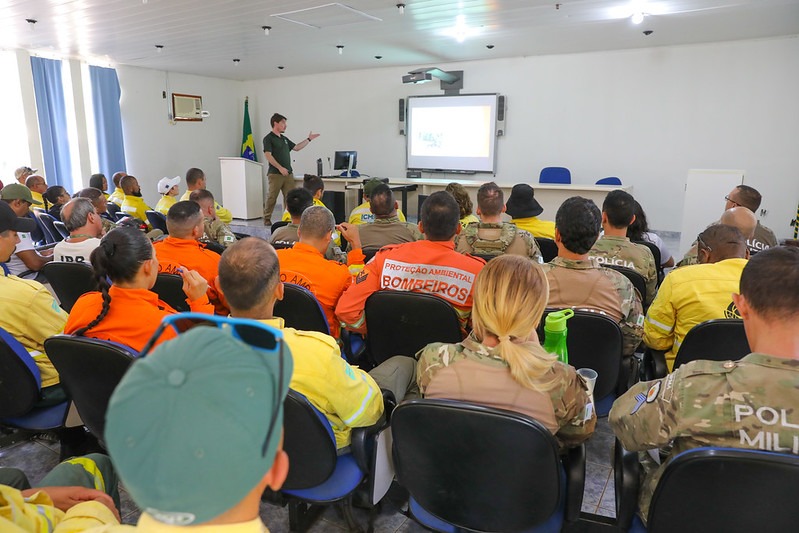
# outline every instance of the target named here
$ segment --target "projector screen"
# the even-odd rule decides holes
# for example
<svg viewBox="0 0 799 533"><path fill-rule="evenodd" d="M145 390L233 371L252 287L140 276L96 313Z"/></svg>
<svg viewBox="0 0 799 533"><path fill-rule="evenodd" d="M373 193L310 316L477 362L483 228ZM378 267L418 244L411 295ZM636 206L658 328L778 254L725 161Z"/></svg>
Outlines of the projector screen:
<svg viewBox="0 0 799 533"><path fill-rule="evenodd" d="M407 168L412 169L443 171L484 172L495 172L495 156L497 101L497 94L477 94L473 95L443 96L412 96L408 98Z"/></svg>

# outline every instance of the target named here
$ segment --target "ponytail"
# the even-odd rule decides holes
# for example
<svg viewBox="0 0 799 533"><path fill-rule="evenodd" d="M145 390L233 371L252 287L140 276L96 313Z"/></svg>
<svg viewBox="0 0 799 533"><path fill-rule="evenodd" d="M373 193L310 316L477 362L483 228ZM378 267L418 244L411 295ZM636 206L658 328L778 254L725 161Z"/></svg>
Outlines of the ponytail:
<svg viewBox="0 0 799 533"><path fill-rule="evenodd" d="M503 335L498 346L499 354L508 364L511 374L515 381L528 388L544 391L548 390L555 384L554 375L548 380L543 378L551 369L558 356L547 353L538 341L515 342Z"/></svg>

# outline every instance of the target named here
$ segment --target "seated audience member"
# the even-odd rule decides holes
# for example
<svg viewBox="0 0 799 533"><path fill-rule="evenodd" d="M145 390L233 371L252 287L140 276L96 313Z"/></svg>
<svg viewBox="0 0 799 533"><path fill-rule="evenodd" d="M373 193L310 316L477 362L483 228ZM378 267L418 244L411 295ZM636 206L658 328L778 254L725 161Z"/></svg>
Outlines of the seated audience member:
<svg viewBox="0 0 799 533"><path fill-rule="evenodd" d="M634 242L640 242L644 241L656 245L660 251L661 263L661 268L669 268L674 266L674 259L671 253L667 248L663 240L655 233L649 231L646 215L638 201L635 201L635 211L634 209L635 218L631 224L627 227L627 237Z"/></svg>
<svg viewBox="0 0 799 533"><path fill-rule="evenodd" d="M719 221L713 224L722 224L732 226L738 229L749 243L754 236L756 227L758 222L756 217L751 211L744 207L739 206L729 208L722 213ZM698 242L695 240L691 247L677 266L680 267L693 265L698 263Z"/></svg>
<svg viewBox="0 0 799 533"><path fill-rule="evenodd" d="M48 214L61 221L61 211L64 205L70 200L70 196L64 187L57 185L49 186L43 195L44 207Z"/></svg>
<svg viewBox="0 0 799 533"><path fill-rule="evenodd" d="M0 326L21 343L33 358L41 374L42 393L45 398L53 396L54 389L47 391L46 389L59 383L58 373L45 353L43 343L48 337L62 332L67 318L67 313L60 308L46 288L36 281L21 279L13 275L7 275L0 269ZM35 225L35 221L29 218L18 216L6 202L0 202L0 264L7 261L20 241L18 233L28 233ZM2 191L12 187L23 187L18 184L9 184Z"/></svg>
<svg viewBox="0 0 799 533"><path fill-rule="evenodd" d="M212 193L206 189L197 189L190 194L190 201L197 203L204 218L204 233L202 239L203 241L216 243L226 247L231 245L236 242L236 237L227 224L218 219L214 206L215 201Z"/></svg>
<svg viewBox="0 0 799 533"><path fill-rule="evenodd" d="M630 357L641 342L643 319L641 298L630 281L621 273L603 267L594 260L590 259L588 253L598 238L601 225L601 214L594 202L583 197L573 197L566 200L557 211L556 220L555 240L558 250L558 256L543 266L549 282L549 307L593 310L608 316L619 323L624 339L623 356Z"/></svg>
<svg viewBox="0 0 799 533"><path fill-rule="evenodd" d="M55 245L54 250L54 260L65 262L89 262L90 254L100 243L100 239L103 235L102 219L97 213L91 201L86 198L76 198L67 202L62 211L63 221L70 235Z"/></svg>
<svg viewBox="0 0 799 533"><path fill-rule="evenodd" d="M338 338L340 326L334 312L336 304L344 290L351 285L352 275L347 265L325 259L323 253L328 249L335 226L334 216L325 206L311 206L303 212L298 232L299 240L292 248L278 250L277 254L280 262L280 281L301 285L311 291L319 301L326 315L332 336ZM354 249L348 253L349 265L362 265L364 260L357 225L342 224L341 230Z"/></svg>
<svg viewBox="0 0 799 533"><path fill-rule="evenodd" d="M456 238L455 245L456 252L485 255L495 255L508 254L525 256L537 262L542 262L540 251L536 242L531 234L510 223L502 222L501 216L505 209L503 191L493 181L479 187L477 194L478 203L477 212L481 221L468 224Z"/></svg>
<svg viewBox="0 0 799 533"><path fill-rule="evenodd" d="M228 314L226 306L218 294L216 280L218 273L219 254L206 248L199 240L204 232L204 218L197 203L189 201L179 201L168 210L167 220L168 236L154 244L159 260L158 273L177 274L185 268L197 271L207 282L209 299L218 314Z"/></svg>
<svg viewBox="0 0 799 533"><path fill-rule="evenodd" d="M635 220L634 207L634 198L627 192L620 190L614 190L607 194L602 207L602 226L605 234L599 238L588 253L589 257L599 263L624 267L635 271L642 275L646 282L646 295L641 295L646 301L651 302L654 298L657 291L657 270L652 253L646 246L632 243L626 235L628 226Z"/></svg>
<svg viewBox="0 0 799 533"><path fill-rule="evenodd" d="M25 185L31 192L33 198L41 204L44 204L43 194L46 192L48 186L44 178L39 175L34 174L29 176L25 181Z"/></svg>
<svg viewBox="0 0 799 533"><path fill-rule="evenodd" d="M485 263L482 259L458 253L454 249L454 238L460 231L458 204L452 195L442 190L429 196L422 205L419 229L427 239L383 247L364 268L353 283L342 295L336 308L336 315L349 329L362 333L366 331L364 311L365 302L370 295L379 290L403 290L432 294L445 300L455 308L465 336L469 323L472 305L473 284L476 276Z"/></svg>
<svg viewBox="0 0 799 533"><path fill-rule="evenodd" d="M20 275L29 271L33 273L39 272L46 263L53 260L52 249L44 250L40 252L35 249L31 234L36 228L35 220L34 225L25 227L33 228L29 231L22 231L18 232L19 242L10 259L7 259L7 268L12 275ZM28 217L31 204L41 205L33 198L31 192L27 187L17 184L9 184L0 191L0 199L9 206L18 217Z"/></svg>
<svg viewBox="0 0 799 533"><path fill-rule="evenodd" d="M15 169L15 178L18 183L24 186L26 185L26 181L28 177L38 172L38 169L33 169L27 166L23 166Z"/></svg>
<svg viewBox="0 0 799 533"><path fill-rule="evenodd" d="M400 221L397 212L397 203L390 188L384 182L373 187L370 199L370 208L374 216L373 223L363 225L359 230L362 246L366 248L377 249L390 244L399 244L424 239L416 224Z"/></svg>
<svg viewBox="0 0 799 533"><path fill-rule="evenodd" d="M737 228L722 224L718 224L709 227L699 235L699 264L676 269L667 275L647 313L644 325L644 342L650 347L657 350L667 350L666 359L669 369L672 369L675 357L685 335L696 325L707 320L722 318L740 318L730 295L738 291L741 274L746 264L748 252L745 239Z"/></svg>
<svg viewBox="0 0 799 533"><path fill-rule="evenodd" d="M86 198L90 200L98 215L100 215L104 234L117 227L118 226L106 216L108 212L107 207L108 200L100 189L89 187L77 192L75 196L79 198Z"/></svg>
<svg viewBox="0 0 799 533"><path fill-rule="evenodd" d="M142 232L134 228L118 228L104 236L100 245L91 253L91 262L100 292L88 292L78 299L72 309L65 327L65 333L113 341L123 344L137 351L141 350L158 327L163 317L177 312L150 290L154 286L159 269L159 262L152 244ZM200 274L193 270L182 269L179 273L184 281L183 288L192 311L213 314L213 309L206 296L207 283ZM166 329L157 342L162 342L176 336L171 329Z"/></svg>
<svg viewBox="0 0 799 533"><path fill-rule="evenodd" d="M303 180L303 188L307 190L311 193L313 201L313 205L318 206L324 206L322 199L324 192L324 182L321 177L313 175L305 174ZM282 217L282 221L291 221L291 214L285 208Z"/></svg>
<svg viewBox="0 0 799 533"><path fill-rule="evenodd" d="M133 176L127 175L119 181L124 192L124 198L122 202L121 209L125 214L141 221L147 223L146 211L151 210L142 197L141 189L137 179Z"/></svg>
<svg viewBox="0 0 799 533"><path fill-rule="evenodd" d="M780 242L780 246L799 247L799 239L784 239Z"/></svg>
<svg viewBox="0 0 799 533"><path fill-rule="evenodd" d="M370 208L370 199L372 192L376 186L384 182L376 178L373 178L363 185L363 202L352 211L347 222L357 225L371 223L375 218ZM398 209L397 216L401 222L405 222L406 219L402 211Z"/></svg>
<svg viewBox="0 0 799 533"><path fill-rule="evenodd" d="M287 245L295 243L299 240L298 230L302 214L306 209L314 205L313 197L307 189L301 187L290 190L286 196L287 209L291 216L291 223L276 229L272 235L270 241L274 245ZM347 254L343 251L331 240L324 255L326 259L333 260L343 264L347 264Z"/></svg>
<svg viewBox="0 0 799 533"><path fill-rule="evenodd" d="M280 278L278 259L274 250L267 242L257 238L245 238L224 251L219 269L220 285L230 305L232 317L254 319L281 330L293 357L294 367L290 388L306 396L312 404L324 414L332 426L338 448L349 446L351 428L368 426L377 422L384 410L380 387L391 390L399 402L413 382L415 362L411 357L395 356L368 373L347 363L342 357L336 340L323 333L286 328L282 318L274 317L273 310L276 301L282 299L284 290Z"/></svg>
<svg viewBox="0 0 799 533"><path fill-rule="evenodd" d="M446 186L445 190L454 196L459 206L460 223L462 228L464 228L470 223L476 223L480 221L473 213L473 204L468 192L463 185L455 182L451 182Z"/></svg>
<svg viewBox="0 0 799 533"><path fill-rule="evenodd" d="M555 223L551 221L538 219L538 216L543 212L543 208L534 197L534 189L530 186L526 184L517 184L512 189L511 194L506 203L506 213L512 218L511 222L521 229L527 231L535 237L553 239L555 235Z"/></svg>
<svg viewBox="0 0 799 533"><path fill-rule="evenodd" d="M109 196L107 192L108 188L108 182L105 175L102 173L97 173L91 175L88 186L100 190L104 195L107 200L108 196Z"/></svg>
<svg viewBox="0 0 799 533"><path fill-rule="evenodd" d="M546 276L538 265L518 255L505 255L488 262L475 281L472 321L474 329L463 342L455 344L433 343L418 353L417 380L420 391L425 398L440 398L474 402L494 408L516 411L532 417L545 426L555 436L562 447L577 445L590 437L595 428L596 417L585 383L572 366L559 362L557 356L547 353L538 341L536 330L546 306L548 290Z"/></svg>
<svg viewBox="0 0 799 533"><path fill-rule="evenodd" d="M169 178L165 177L159 180L157 186L158 192L161 196L155 207L155 211L159 212L166 215L170 207L176 203L179 192L180 175L173 178Z"/></svg>
<svg viewBox="0 0 799 533"><path fill-rule="evenodd" d="M119 526L99 530L106 533L123 533L129 531L172 533L197 530L205 533L268 532L259 515L261 498L266 490L279 491L288 473L289 460L282 448L284 402L293 367L291 354L286 349L282 357L275 357L233 337L227 330L200 327L187 332L155 349L151 354L133 364L111 396L106 417L105 442L119 476L136 505L143 511L135 526Z"/></svg>
<svg viewBox="0 0 799 533"><path fill-rule="evenodd" d="M797 454L799 396L799 250L777 247L756 254L744 267L740 280L740 289L731 296L742 318L752 353L737 361L695 361L682 366L661 380L637 383L615 402L609 416L610 426L625 448L633 452L673 445L670 457L695 447L712 446L754 449ZM652 494L668 461L659 466L649 459L649 454L641 454L647 461L643 464L646 475L639 497L640 518L646 521ZM778 423L771 413L782 413L782 422Z"/></svg>
<svg viewBox="0 0 799 533"><path fill-rule="evenodd" d="M55 467L38 483L36 488L32 488L22 471L12 468L0 468L0 530L7 532L68 532L85 531L96 526L119 524L119 498L116 474L109 457L98 453L66 460Z"/></svg>
<svg viewBox="0 0 799 533"><path fill-rule="evenodd" d="M725 207L726 211L734 207L743 207L751 211L755 214L760 207L762 200L762 195L755 189L749 186L743 184L734 188L725 198L726 202ZM767 227L763 226L758 219L753 237L747 237L747 244L750 254L754 254L771 247L777 246L778 241L773 231Z"/></svg>
<svg viewBox="0 0 799 533"><path fill-rule="evenodd" d="M124 172L120 171L115 173L112 177L112 180L115 186L114 190L108 198L107 197L108 202L113 203L121 207L124 200L124 192L121 186L120 182L123 177L128 175Z"/></svg>
<svg viewBox="0 0 799 533"><path fill-rule="evenodd" d="M206 177L203 171L198 168L190 168L187 172L185 177L187 190L181 197L179 201L188 201L191 193L195 190L202 189L206 189L207 183ZM218 219L227 224L231 222L233 217L230 211L215 202L214 206Z"/></svg>

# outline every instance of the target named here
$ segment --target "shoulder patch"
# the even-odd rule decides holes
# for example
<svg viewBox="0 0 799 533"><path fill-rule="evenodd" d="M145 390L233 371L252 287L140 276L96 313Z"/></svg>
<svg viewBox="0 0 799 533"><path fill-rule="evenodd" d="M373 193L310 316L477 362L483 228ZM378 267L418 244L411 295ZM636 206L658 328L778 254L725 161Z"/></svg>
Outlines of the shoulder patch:
<svg viewBox="0 0 799 533"><path fill-rule="evenodd" d="M358 284L366 280L368 276L368 270L365 268L360 271L355 280L355 283Z"/></svg>
<svg viewBox="0 0 799 533"><path fill-rule="evenodd" d="M646 403L650 403L654 402L657 398L660 392L661 388L661 381L656 381L650 388L646 396Z"/></svg>

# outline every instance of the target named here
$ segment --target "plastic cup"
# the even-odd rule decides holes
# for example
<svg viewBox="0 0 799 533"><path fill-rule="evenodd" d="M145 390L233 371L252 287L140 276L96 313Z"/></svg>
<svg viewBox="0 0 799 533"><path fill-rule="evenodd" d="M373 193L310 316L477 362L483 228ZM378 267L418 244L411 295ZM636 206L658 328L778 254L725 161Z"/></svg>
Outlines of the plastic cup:
<svg viewBox="0 0 799 533"><path fill-rule="evenodd" d="M591 397L593 397L594 390L596 381L598 377L598 373L594 370L589 368L581 368L576 371L585 381L588 387L588 392Z"/></svg>

